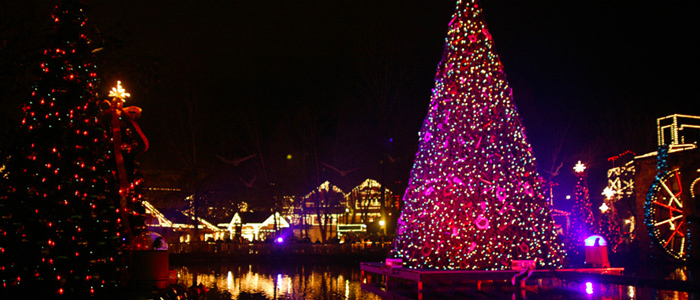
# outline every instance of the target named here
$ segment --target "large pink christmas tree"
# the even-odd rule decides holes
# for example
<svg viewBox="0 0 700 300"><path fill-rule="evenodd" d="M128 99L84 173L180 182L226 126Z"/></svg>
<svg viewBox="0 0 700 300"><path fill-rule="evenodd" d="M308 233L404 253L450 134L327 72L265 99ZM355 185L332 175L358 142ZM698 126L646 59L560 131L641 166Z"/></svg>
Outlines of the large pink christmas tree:
<svg viewBox="0 0 700 300"><path fill-rule="evenodd" d="M539 266L560 267L565 253L556 235L554 225L530 145L526 139L525 130L514 104L511 90L499 59L494 50L492 37L487 28L477 0L457 1L456 10L450 22L442 59L438 67L428 113L419 135L420 143L404 200L405 204L401 214L394 246L395 257L403 258L409 268L497 270L510 268L511 261L517 259L538 260Z"/></svg>

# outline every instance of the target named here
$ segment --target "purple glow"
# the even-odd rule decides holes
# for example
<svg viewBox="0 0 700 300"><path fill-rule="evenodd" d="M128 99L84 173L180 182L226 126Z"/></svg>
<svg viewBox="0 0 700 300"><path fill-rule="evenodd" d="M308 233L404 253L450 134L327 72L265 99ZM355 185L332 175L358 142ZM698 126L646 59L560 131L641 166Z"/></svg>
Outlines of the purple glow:
<svg viewBox="0 0 700 300"><path fill-rule="evenodd" d="M598 246L607 246L607 242L606 241L602 236L598 235L593 235L586 238L584 242L586 247L596 246L596 241L600 242L599 243Z"/></svg>
<svg viewBox="0 0 700 300"><path fill-rule="evenodd" d="M282 237L278 237L276 240L277 243L283 243L283 241L284 241Z"/></svg>
<svg viewBox="0 0 700 300"><path fill-rule="evenodd" d="M585 290L588 295L594 294L593 293L593 287L591 282L586 282L585 284L586 288Z"/></svg>

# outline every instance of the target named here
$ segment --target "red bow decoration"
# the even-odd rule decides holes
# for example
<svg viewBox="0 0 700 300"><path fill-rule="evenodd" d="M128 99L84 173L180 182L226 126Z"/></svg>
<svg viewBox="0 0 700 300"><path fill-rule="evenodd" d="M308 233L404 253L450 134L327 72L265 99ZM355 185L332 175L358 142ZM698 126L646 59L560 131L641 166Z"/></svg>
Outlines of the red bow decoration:
<svg viewBox="0 0 700 300"><path fill-rule="evenodd" d="M126 228L127 234L129 241L133 240L133 234L128 219L126 193L128 186L127 177L121 145L122 145L120 117L122 116L129 121L144 143L144 153L149 147L149 143L145 135L135 120L141 116L142 109L135 106L123 107L123 100L116 96L112 102L106 100L102 101L110 107L102 113L106 115L111 115L111 122L113 142L114 151L114 155L117 167L117 175L119 182L120 208L120 214Z"/></svg>

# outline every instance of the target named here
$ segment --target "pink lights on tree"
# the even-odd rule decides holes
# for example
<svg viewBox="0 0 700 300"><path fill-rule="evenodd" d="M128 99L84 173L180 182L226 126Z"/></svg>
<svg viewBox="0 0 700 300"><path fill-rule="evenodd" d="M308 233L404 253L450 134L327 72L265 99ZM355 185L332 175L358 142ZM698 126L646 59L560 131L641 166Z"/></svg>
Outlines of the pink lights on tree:
<svg viewBox="0 0 700 300"><path fill-rule="evenodd" d="M419 134L420 143L404 199L405 204L398 225L397 236L394 243L394 255L403 259L410 268L495 270L510 268L510 261L516 259L537 260L540 264L550 267L560 267L563 261L564 251L557 240L553 222L536 167L531 147L526 139L523 126L512 99L512 93L499 58L493 50L493 43L477 1L457 1L456 11L450 23L442 59L437 70L428 113Z"/></svg>

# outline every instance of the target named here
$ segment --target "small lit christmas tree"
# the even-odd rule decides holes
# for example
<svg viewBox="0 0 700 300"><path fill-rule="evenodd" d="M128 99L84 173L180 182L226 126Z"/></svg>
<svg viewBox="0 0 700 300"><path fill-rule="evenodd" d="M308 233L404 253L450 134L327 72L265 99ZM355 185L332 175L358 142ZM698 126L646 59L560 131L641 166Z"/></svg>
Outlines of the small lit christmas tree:
<svg viewBox="0 0 700 300"><path fill-rule="evenodd" d="M597 233L605 238L608 244L608 248L613 252L617 252L617 247L622 243L622 232L617 220L617 214L613 202L615 196L615 192L607 186L603 194L607 196L600 208L601 213L596 230Z"/></svg>
<svg viewBox="0 0 700 300"><path fill-rule="evenodd" d="M574 191L574 204L571 212L570 225L567 234L569 241L569 250L570 254L580 254L584 245L584 240L595 231L596 227L592 209L592 204L590 200L587 179L587 173L583 164L579 161L574 169L577 177L577 182Z"/></svg>
<svg viewBox="0 0 700 300"><path fill-rule="evenodd" d="M97 93L98 77L95 66L92 62L93 50L85 29L87 20L85 7L77 1L65 0L56 7L51 17L54 27L39 70L39 79L32 90L30 100L23 106L24 116L21 127L22 136L7 166L0 205L0 278L2 282L0 294L14 294L21 298L44 296L51 298L61 295L77 298L97 295L122 285L125 251L128 247L128 234L131 230L120 214L126 212L130 219L135 214L129 209L122 209L118 201L120 186L116 182L114 153L109 152L112 137L100 120L102 113ZM131 195L139 180L135 177L123 195Z"/></svg>
<svg viewBox="0 0 700 300"><path fill-rule="evenodd" d="M558 240L541 179L537 172L532 149L525 136L525 131L512 99L512 93L499 59L493 49L492 37L486 26L478 0L457 1L456 11L449 25L443 56L438 68L428 113L419 134L420 144L404 199L404 206L399 220L394 252L396 257L403 258L409 268L496 270L510 268L513 259L537 260L541 266L560 267L564 259L564 248Z"/></svg>

